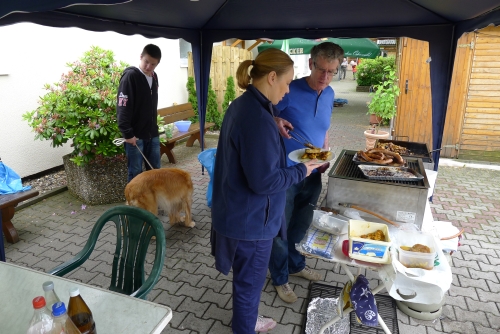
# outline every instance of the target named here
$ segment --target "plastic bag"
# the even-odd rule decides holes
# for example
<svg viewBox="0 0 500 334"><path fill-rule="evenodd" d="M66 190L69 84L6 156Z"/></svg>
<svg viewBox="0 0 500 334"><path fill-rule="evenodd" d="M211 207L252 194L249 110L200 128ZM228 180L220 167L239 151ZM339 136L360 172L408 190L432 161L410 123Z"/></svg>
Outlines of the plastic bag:
<svg viewBox="0 0 500 334"><path fill-rule="evenodd" d="M302 240L299 244L296 244L296 248L298 247L303 251L315 255L329 259L333 259L333 249L339 239L339 235L334 235L320 230L313 227L310 227Z"/></svg>
<svg viewBox="0 0 500 334"><path fill-rule="evenodd" d="M31 189L31 186L23 187L20 176L10 168L4 164L0 160L0 194L11 194Z"/></svg>
<svg viewBox="0 0 500 334"><path fill-rule="evenodd" d="M198 159L201 164L205 167L210 176L210 180L207 189L206 197L207 201L207 207L211 207L212 200L213 184L213 176L215 164L216 148L212 148L205 150L198 155Z"/></svg>

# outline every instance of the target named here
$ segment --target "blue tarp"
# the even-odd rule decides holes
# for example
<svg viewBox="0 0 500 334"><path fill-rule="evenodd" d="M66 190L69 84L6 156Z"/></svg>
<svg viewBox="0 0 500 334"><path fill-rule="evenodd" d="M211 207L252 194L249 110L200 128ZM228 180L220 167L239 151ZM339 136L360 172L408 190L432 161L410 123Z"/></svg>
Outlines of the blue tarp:
<svg viewBox="0 0 500 334"><path fill-rule="evenodd" d="M17 173L0 161L0 195L17 193L18 192L25 191L31 189L31 186L23 187L20 176Z"/></svg>

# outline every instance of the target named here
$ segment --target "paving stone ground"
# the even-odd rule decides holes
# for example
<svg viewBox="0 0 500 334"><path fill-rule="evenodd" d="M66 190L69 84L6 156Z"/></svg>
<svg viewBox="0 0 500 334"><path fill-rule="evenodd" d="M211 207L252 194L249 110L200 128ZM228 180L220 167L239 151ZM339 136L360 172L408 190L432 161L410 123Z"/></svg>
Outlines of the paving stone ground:
<svg viewBox="0 0 500 334"><path fill-rule="evenodd" d="M453 284L447 294L442 318L431 322L410 318L398 310L399 333L408 334L459 333L468 334L499 333L500 324L500 200L500 170L473 167L456 167L440 166L431 207L435 220L450 221L456 226L466 228L465 238L459 249L452 257ZM195 189L192 212L196 226L192 229L176 226L170 227L167 216L160 216L165 228L167 244L167 256L161 278L147 298L151 301L167 305L173 310L173 319L162 333L231 333L230 327L232 298L231 275L225 277L215 269L209 242L210 212L204 199L210 176L201 174L201 167L197 160L199 145L190 148L180 146L175 149L179 162L176 167L191 172ZM115 205L85 206L66 191L16 212L14 222L21 240L15 244L6 244L7 261L42 271L46 271L74 256L85 244L94 223L103 212ZM356 93L354 80L332 82L337 97L350 101L343 108L335 108L330 135L330 144L338 156L342 148L359 149L364 147L363 131L369 127L366 112L367 93ZM296 334L303 333L302 324L306 313L309 282L297 277L290 277L290 284L300 299L292 305L281 302L268 278L262 293L260 313L274 318L279 324L271 333ZM109 285L114 238L113 227L105 228L90 260L66 277L103 288ZM307 264L321 273L323 282L341 287L347 280L345 275L331 263L309 258ZM372 272L364 272L372 284L377 284L377 275ZM216 135L207 138L207 147L216 147ZM162 167L174 167L163 156ZM328 179L325 172L323 179L325 186ZM65 292L57 291L63 297ZM326 195L324 190L320 200Z"/></svg>

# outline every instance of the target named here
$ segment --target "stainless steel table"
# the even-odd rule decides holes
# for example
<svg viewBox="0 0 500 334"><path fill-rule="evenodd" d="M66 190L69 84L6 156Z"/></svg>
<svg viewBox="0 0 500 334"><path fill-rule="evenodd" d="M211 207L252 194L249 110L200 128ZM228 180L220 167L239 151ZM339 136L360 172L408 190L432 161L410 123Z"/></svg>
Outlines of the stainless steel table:
<svg viewBox="0 0 500 334"><path fill-rule="evenodd" d="M37 296L43 296L44 292L42 288L43 283L50 280L54 282L55 290L61 300L67 305L69 298L69 288L77 286L80 290L81 295L92 311L98 333L160 333L165 328L172 317L172 312L169 307L120 294L107 290L22 267L10 263L0 262L0 295L4 305L0 314L0 332L14 334L18 333L22 334L26 333L31 318L33 314L32 299Z"/></svg>

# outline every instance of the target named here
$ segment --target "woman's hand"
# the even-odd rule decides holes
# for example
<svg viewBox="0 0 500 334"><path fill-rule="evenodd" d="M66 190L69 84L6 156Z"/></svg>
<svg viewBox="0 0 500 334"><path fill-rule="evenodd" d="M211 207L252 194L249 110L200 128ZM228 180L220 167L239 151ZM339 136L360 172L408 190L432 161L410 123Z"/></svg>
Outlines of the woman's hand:
<svg viewBox="0 0 500 334"><path fill-rule="evenodd" d="M316 159L312 159L312 160L303 163L306 167L307 168L307 172L306 177L310 175L314 169L315 169L325 164L324 162L320 162Z"/></svg>
<svg viewBox="0 0 500 334"><path fill-rule="evenodd" d="M284 119L278 117L274 117L274 121L275 121L281 135L285 138L290 139L291 137L288 133L289 130L293 130L293 127L291 123Z"/></svg>

